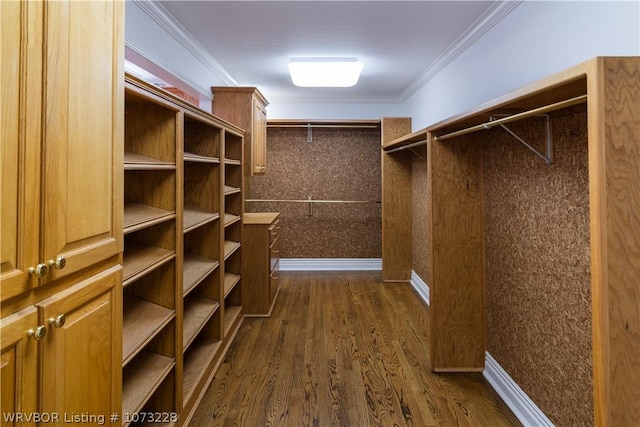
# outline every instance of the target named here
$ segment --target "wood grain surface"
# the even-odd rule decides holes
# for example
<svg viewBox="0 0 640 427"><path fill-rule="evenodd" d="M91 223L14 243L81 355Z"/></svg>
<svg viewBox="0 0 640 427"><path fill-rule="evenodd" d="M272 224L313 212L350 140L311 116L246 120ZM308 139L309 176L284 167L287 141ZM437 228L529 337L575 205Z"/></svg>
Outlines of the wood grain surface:
<svg viewBox="0 0 640 427"><path fill-rule="evenodd" d="M595 101L589 103L589 148L589 170L590 186L593 323L595 424L605 426L640 425L640 293L638 283L640 272L640 117L640 58L603 58L596 62L589 81L589 97Z"/></svg>
<svg viewBox="0 0 640 427"><path fill-rule="evenodd" d="M481 371L484 367L485 341L485 310L483 233L482 158L477 141L471 136L465 136L450 141L429 143L427 159L431 167L427 180L431 190L432 199L427 211L431 224L431 279L430 283L432 312L432 357L433 369L437 371Z"/></svg>
<svg viewBox="0 0 640 427"><path fill-rule="evenodd" d="M280 295L270 318L254 318L245 320L191 421L192 426L240 425L251 426L514 426L521 425L479 373L431 374L428 347L429 327L428 310L407 283L383 284L379 273L281 272Z"/></svg>

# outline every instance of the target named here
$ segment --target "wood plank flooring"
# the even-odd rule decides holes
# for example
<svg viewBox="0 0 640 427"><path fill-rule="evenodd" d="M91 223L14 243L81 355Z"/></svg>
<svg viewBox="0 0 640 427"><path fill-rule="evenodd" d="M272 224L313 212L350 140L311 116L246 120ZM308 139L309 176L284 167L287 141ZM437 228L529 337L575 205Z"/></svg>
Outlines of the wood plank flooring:
<svg viewBox="0 0 640 427"><path fill-rule="evenodd" d="M378 272L280 272L280 293L271 318L246 318L191 421L190 426L358 426L517 426L521 425L480 374L433 374L430 370L428 346L429 329L427 308L407 283L382 283Z"/></svg>

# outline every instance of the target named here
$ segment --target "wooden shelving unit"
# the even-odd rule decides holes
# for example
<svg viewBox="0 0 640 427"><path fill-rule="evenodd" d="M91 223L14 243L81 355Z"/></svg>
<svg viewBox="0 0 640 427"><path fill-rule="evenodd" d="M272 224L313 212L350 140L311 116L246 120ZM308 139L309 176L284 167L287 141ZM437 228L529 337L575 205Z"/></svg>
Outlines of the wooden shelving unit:
<svg viewBox="0 0 640 427"><path fill-rule="evenodd" d="M242 168L243 150L243 140L237 135L226 132L224 146L224 180L223 184L224 198L224 242L223 246L224 262L223 288L224 310L224 336L228 337L233 335L242 317L242 244L242 218L244 213L242 187L243 189L243 172Z"/></svg>
<svg viewBox="0 0 640 427"><path fill-rule="evenodd" d="M181 165L176 161L178 148L177 133L181 126L181 119L178 108L165 100L131 85L126 85L125 97L124 186L124 230L125 238L123 292L123 412L134 413L145 408L159 411L178 412L174 397L176 374L176 315L178 310L175 294L179 282L177 253L180 245L178 221L180 214L177 189L180 181Z"/></svg>
<svg viewBox="0 0 640 427"><path fill-rule="evenodd" d="M130 412L145 410L178 413L178 425L186 424L204 389L210 380L225 348L242 320L240 263L241 259L242 187L242 130L186 103L173 95L126 75L125 138L125 216L123 364L123 409ZM224 278L230 274L238 274L231 293L225 292Z"/></svg>
<svg viewBox="0 0 640 427"><path fill-rule="evenodd" d="M412 153L408 150L396 151L390 154L385 151L410 144L405 141L411 138L411 118L383 118L381 122L381 142L382 152L381 159L382 189L382 277L385 282L407 282L411 279L412 256L412 193L411 189L412 169Z"/></svg>
<svg viewBox="0 0 640 427"><path fill-rule="evenodd" d="M593 388L595 425L640 425L640 339L637 333L640 315L640 296L637 285L640 280L640 265L637 261L640 250L640 217L629 213L640 211L640 120L637 114L640 109L640 57L617 58L611 57L593 59L484 104L427 128L427 188L431 269L427 281L430 287L431 345L432 370L441 372L464 371L481 371L485 365L486 339L485 311L487 260L486 238L488 233L484 209L487 190L484 186L482 146L493 141L483 131L492 127L496 117L512 116L513 121L545 113L552 118L587 113L588 183L582 191L589 196L589 240L592 344ZM407 173L405 156L400 151L383 155L383 162L390 163L383 170L383 239L397 233L384 219L385 208L392 219L399 199L406 203L407 197L402 195ZM382 143L385 150L406 143L413 136L389 135ZM540 121L540 140L544 140L546 131L544 122ZM383 251L383 270L387 259L394 255ZM532 151L523 150L523 155L536 156ZM384 199L386 180L389 198Z"/></svg>
<svg viewBox="0 0 640 427"><path fill-rule="evenodd" d="M194 404L193 399L197 397L193 390L203 386L201 381L194 382L185 379L185 375L199 368L193 363L202 363L191 356L209 347L209 343L222 343L222 314L220 309L221 293L221 170L221 146L224 133L223 129L207 117L190 113L185 116L184 159L185 174L184 189L184 208L185 212L184 233L183 290L182 348L183 364L181 383L182 404L183 408ZM206 371L209 365L204 363L199 369ZM215 353L209 355L209 361L214 361Z"/></svg>

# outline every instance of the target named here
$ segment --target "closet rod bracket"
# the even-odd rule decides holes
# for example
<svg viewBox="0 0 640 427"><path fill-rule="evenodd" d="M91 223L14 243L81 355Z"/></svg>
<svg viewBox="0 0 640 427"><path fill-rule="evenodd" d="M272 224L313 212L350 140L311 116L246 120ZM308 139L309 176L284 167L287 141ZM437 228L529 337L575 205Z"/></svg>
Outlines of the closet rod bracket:
<svg viewBox="0 0 640 427"><path fill-rule="evenodd" d="M408 149L416 156L423 161L426 161L426 158L424 157L418 152L413 148Z"/></svg>
<svg viewBox="0 0 640 427"><path fill-rule="evenodd" d="M535 117L541 117L545 119L545 126L546 130L545 135L545 153L542 153L509 128L504 124L500 124L498 125L534 153L545 161L549 165L553 164L553 141L551 129L551 120L549 114L543 114ZM509 117L509 114L496 114L490 116L490 122L495 120L497 116ZM491 127L488 125L487 129Z"/></svg>

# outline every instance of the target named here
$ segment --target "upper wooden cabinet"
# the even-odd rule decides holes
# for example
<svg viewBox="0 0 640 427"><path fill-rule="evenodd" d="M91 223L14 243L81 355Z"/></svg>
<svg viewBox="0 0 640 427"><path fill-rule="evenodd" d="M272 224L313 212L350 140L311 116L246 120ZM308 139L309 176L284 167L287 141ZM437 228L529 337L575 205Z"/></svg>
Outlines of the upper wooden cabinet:
<svg viewBox="0 0 640 427"><path fill-rule="evenodd" d="M121 16L123 7L117 2L90 2L53 1L49 2L1 2L2 56L2 185L0 197L2 201L2 250L1 254L2 300L24 293L37 286L80 270L121 251L120 224L122 202L116 195L122 179L122 154L114 148L122 133L122 49Z"/></svg>
<svg viewBox="0 0 640 427"><path fill-rule="evenodd" d="M42 92L41 87L43 60L41 52L44 20L43 2L0 2L0 37L2 49L1 78L2 107L1 112L1 176L0 197L2 209L1 258L1 300L17 295L37 285L37 279L28 277L28 268L39 264L39 217L41 160L40 155L41 142L40 137Z"/></svg>
<svg viewBox="0 0 640 427"><path fill-rule="evenodd" d="M267 157L267 123L266 108L268 102L256 87L211 87L214 98L212 105L213 114L232 123L246 131L244 152L245 176L265 173Z"/></svg>

